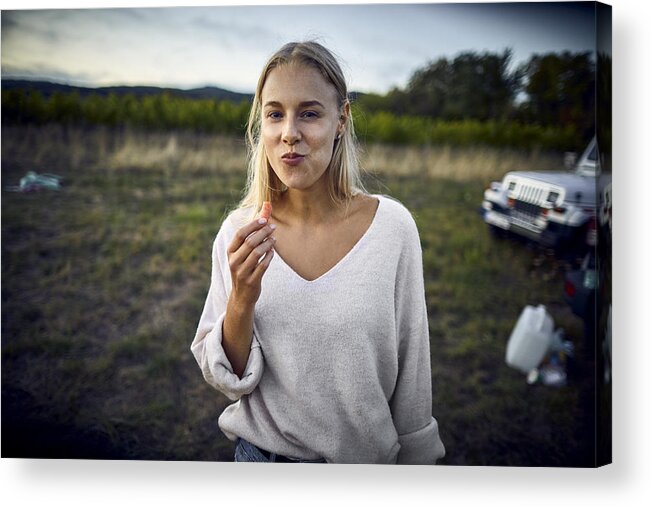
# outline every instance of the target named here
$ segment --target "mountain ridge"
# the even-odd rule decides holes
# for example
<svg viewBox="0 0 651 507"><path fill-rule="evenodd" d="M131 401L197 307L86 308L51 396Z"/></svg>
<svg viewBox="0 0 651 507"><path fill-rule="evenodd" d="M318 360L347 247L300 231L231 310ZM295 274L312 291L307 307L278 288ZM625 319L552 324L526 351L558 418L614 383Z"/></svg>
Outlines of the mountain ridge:
<svg viewBox="0 0 651 507"><path fill-rule="evenodd" d="M76 92L83 97L95 94L105 96L113 93L122 95L130 93L137 97L141 97L166 93L176 96L194 99L203 99L226 100L234 102L252 101L253 94L236 92L213 86L207 86L189 89L139 85L121 85L94 87L88 87L59 83L51 81L5 78L1 80L3 91L17 89L40 91L46 98L56 93L72 93Z"/></svg>

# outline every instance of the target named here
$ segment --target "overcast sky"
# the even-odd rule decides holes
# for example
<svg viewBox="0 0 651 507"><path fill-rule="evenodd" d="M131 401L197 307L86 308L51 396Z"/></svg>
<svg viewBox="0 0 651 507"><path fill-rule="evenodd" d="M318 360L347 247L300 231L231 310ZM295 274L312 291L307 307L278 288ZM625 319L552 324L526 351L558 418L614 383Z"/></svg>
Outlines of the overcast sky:
<svg viewBox="0 0 651 507"><path fill-rule="evenodd" d="M339 55L353 90L384 93L392 87L405 85L413 71L440 57L453 58L462 51L497 52L513 49L513 64L527 60L531 54L564 51L593 51L595 46L595 12L593 2L580 3L551 3L299 5L275 6L108 9L11 10L2 12L2 77L23 77L92 86L123 84L169 86L185 88L213 85L241 92L252 92L263 64L273 51L288 41L315 37Z"/></svg>

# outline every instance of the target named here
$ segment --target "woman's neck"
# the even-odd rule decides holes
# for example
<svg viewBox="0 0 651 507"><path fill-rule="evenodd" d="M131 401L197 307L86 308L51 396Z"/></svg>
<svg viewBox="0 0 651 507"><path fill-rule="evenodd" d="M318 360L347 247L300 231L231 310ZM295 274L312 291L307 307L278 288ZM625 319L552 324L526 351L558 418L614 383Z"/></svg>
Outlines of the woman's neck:
<svg viewBox="0 0 651 507"><path fill-rule="evenodd" d="M299 190L289 189L283 193L281 198L274 208L278 209L278 214L283 222L293 225L310 225L314 226L327 223L341 216L342 207L333 201L328 192L323 189L313 190Z"/></svg>

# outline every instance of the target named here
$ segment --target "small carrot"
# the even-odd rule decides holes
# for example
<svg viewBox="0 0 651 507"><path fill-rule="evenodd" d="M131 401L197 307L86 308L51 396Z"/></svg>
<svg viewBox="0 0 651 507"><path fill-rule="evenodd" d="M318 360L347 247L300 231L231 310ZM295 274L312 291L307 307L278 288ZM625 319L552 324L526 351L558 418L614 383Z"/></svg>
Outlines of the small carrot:
<svg viewBox="0 0 651 507"><path fill-rule="evenodd" d="M272 206L270 201L264 201L262 207L260 215L261 218L265 218L268 221L271 216L272 212Z"/></svg>

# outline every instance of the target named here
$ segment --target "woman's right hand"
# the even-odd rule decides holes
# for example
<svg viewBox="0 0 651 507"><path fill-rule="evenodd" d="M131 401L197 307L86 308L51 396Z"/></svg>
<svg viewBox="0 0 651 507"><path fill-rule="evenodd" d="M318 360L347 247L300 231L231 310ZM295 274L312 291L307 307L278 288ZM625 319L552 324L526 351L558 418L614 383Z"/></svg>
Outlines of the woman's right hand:
<svg viewBox="0 0 651 507"><path fill-rule="evenodd" d="M276 239L271 235L276 228L275 224L269 224L267 220L259 218L239 229L236 233L227 250L228 259L232 282L232 288L231 297L240 305L251 308L256 304L261 292L261 280L270 263L274 253L273 247Z"/></svg>

